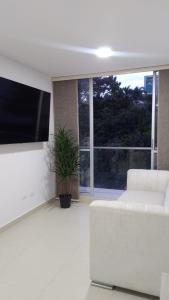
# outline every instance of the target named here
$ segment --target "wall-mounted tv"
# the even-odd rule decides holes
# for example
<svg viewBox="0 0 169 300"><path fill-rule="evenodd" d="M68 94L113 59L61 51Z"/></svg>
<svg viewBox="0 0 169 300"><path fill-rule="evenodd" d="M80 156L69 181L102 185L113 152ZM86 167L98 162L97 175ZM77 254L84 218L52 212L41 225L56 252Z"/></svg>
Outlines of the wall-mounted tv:
<svg viewBox="0 0 169 300"><path fill-rule="evenodd" d="M48 140L49 130L50 99L50 93L29 86L10 80L0 77L0 144L24 143L31 142L39 142Z"/></svg>

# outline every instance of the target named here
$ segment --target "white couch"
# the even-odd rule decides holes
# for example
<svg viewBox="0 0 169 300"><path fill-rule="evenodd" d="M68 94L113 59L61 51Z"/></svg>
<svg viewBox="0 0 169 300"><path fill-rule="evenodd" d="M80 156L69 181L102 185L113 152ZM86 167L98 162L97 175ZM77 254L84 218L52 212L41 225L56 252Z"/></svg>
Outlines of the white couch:
<svg viewBox="0 0 169 300"><path fill-rule="evenodd" d="M94 201L90 206L90 266L91 280L96 283L100 283L106 285L112 285L121 287L157 296L160 296L160 282L161 273L165 272L169 273L169 171L143 170L129 170L127 178L127 189L117 201L101 201L103 200Z"/></svg>

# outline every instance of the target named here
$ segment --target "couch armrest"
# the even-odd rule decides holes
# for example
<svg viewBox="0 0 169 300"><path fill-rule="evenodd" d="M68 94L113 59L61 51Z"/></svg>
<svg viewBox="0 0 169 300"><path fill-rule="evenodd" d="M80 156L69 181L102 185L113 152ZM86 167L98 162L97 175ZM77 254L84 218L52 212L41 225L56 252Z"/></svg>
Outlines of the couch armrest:
<svg viewBox="0 0 169 300"><path fill-rule="evenodd" d="M169 182L169 171L157 170L146 170L136 169L132 169L128 171L127 176L127 190L138 190L158 192L162 192L165 193L167 186Z"/></svg>
<svg viewBox="0 0 169 300"><path fill-rule="evenodd" d="M162 272L169 272L169 209L165 208L161 206L127 203L116 201L95 201L90 206L90 266L91 280L107 284L120 286L126 288L131 289L158 296L160 291L160 277Z"/></svg>

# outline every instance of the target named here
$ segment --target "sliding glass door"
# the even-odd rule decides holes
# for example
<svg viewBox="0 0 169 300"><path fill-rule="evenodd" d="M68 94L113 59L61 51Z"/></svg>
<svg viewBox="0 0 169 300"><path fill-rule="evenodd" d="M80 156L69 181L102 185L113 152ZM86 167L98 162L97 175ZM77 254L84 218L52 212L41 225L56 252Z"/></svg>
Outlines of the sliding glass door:
<svg viewBox="0 0 169 300"><path fill-rule="evenodd" d="M84 80L79 80L78 85L78 92L79 114L79 132L80 154L80 182L81 192L90 192L90 116L89 109L90 111L89 102L89 79L82 79Z"/></svg>
<svg viewBox="0 0 169 300"><path fill-rule="evenodd" d="M154 168L155 164L155 156L157 156L156 141L156 120L158 105L157 100L157 74L152 72L140 73L123 75L99 77L92 79L85 79L79 80L79 115L80 133L81 175L80 177L81 191L91 191L105 189L125 189L126 185L127 170L131 168L142 168L147 169Z"/></svg>

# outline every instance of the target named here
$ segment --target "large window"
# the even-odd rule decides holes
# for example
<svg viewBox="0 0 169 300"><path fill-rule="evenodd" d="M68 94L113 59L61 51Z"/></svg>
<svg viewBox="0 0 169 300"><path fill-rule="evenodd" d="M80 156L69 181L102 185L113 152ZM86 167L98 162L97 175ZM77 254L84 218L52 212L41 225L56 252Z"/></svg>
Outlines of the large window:
<svg viewBox="0 0 169 300"><path fill-rule="evenodd" d="M158 77L156 73L150 72L142 73L100 77L92 79L85 79L79 80L79 113L80 135L81 161L81 178L80 182L82 191L86 191L86 188L94 190L94 188L107 189L125 189L126 185L127 170L131 168L145 168L149 169L155 167L157 153L156 144L156 130L158 102L157 92L158 84Z"/></svg>
<svg viewBox="0 0 169 300"><path fill-rule="evenodd" d="M78 85L78 91L79 109L79 136L80 144L81 148L88 148L89 150L90 144L90 140L89 142L90 136L89 130L90 132L89 125L89 80L87 79L82 79L84 80L79 80Z"/></svg>
<svg viewBox="0 0 169 300"><path fill-rule="evenodd" d="M94 146L135 147L151 147L151 126L152 104L152 94L147 94L143 87L122 86L121 81L125 84L126 75L122 75L120 79L112 76L101 78L103 77L95 78L93 81L93 92L94 114ZM131 75L127 75L127 77L131 77Z"/></svg>
<svg viewBox="0 0 169 300"><path fill-rule="evenodd" d="M80 155L80 181L81 191L85 191L85 192L90 190L90 132L89 111L89 80L87 79L82 79L84 80L79 80L78 85L78 92L79 112L79 132L80 150L81 148Z"/></svg>

